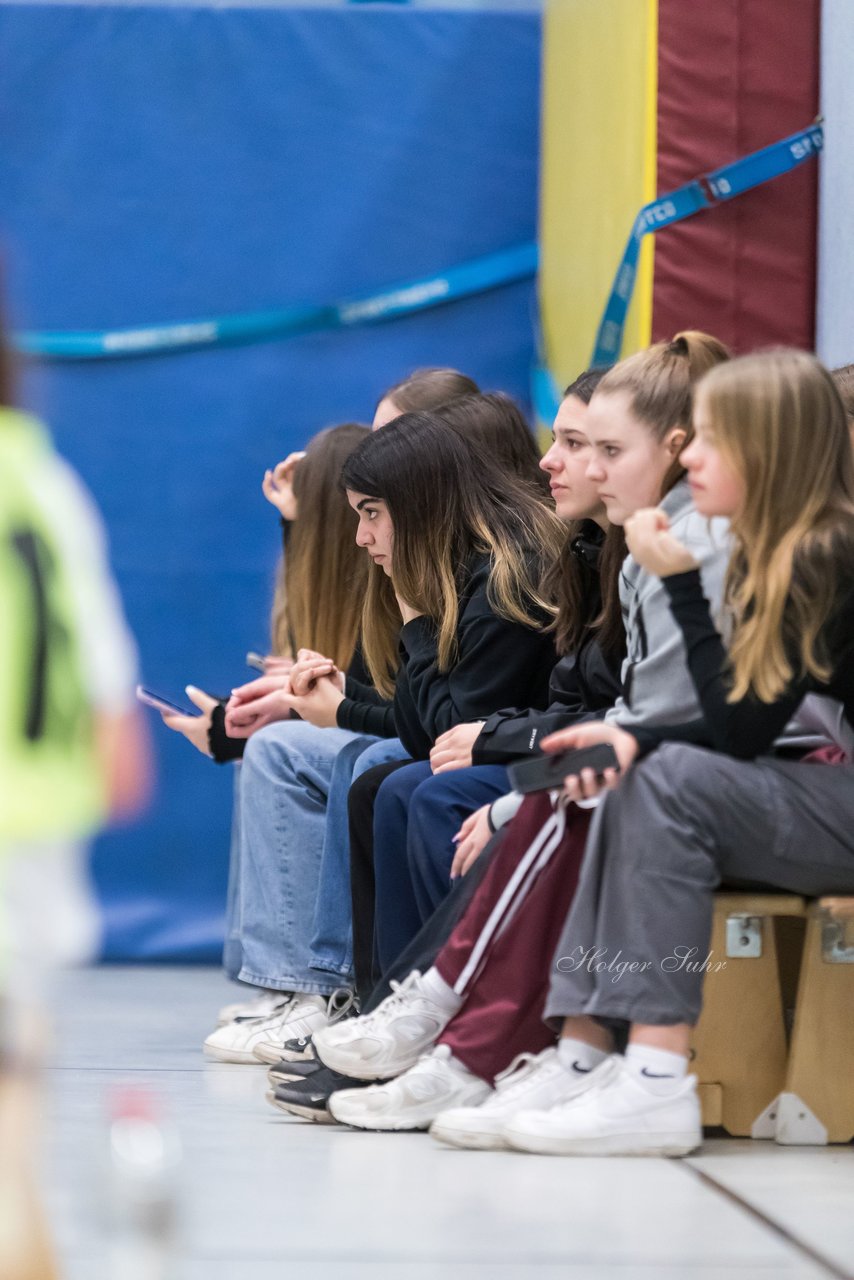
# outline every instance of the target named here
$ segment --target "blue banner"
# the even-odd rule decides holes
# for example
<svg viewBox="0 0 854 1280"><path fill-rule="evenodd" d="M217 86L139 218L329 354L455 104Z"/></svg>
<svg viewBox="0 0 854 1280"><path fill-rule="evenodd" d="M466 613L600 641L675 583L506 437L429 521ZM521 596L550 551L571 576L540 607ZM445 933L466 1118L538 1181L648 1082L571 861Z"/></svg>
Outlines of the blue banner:
<svg viewBox="0 0 854 1280"><path fill-rule="evenodd" d="M799 132L694 180L644 206L636 217L601 319L591 360L591 368L610 365L620 358L625 321L634 289L641 242L645 235L682 221L697 213L734 198L790 171L819 153L823 145L823 129L819 122Z"/></svg>
<svg viewBox="0 0 854 1280"><path fill-rule="evenodd" d="M302 305L237 315L122 328L103 332L79 331L25 332L16 336L15 345L23 354L54 359L112 359L171 353L200 348L226 346L374 323L407 315L536 276L539 249L535 243L526 243L457 265L446 273L397 284L377 293L326 305Z"/></svg>

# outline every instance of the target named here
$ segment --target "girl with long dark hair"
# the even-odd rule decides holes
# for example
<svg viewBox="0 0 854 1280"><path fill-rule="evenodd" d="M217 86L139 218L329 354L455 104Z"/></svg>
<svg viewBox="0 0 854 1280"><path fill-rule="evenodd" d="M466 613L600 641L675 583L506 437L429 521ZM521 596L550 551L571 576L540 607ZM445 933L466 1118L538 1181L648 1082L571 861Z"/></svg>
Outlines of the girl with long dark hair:
<svg viewBox="0 0 854 1280"><path fill-rule="evenodd" d="M526 482L504 472L484 451L446 423L439 412L403 415L362 441L343 469L350 503L360 516L356 541L372 557L362 621L362 650L373 684L345 680L331 665L314 673L311 688L298 694L282 690L280 706L295 709L311 728L328 726L311 738L311 754L289 752L275 765L277 797L270 819L279 835L263 839L253 829L270 807L253 806L244 843L246 874L283 881L297 878L303 887L298 900L291 893L285 920L260 895L255 916L244 920L244 956L258 938L274 976L245 964L240 977L256 984L298 993L299 1012L285 1004L261 1024L233 1023L207 1038L206 1053L224 1061L250 1061L279 1052L287 1040L306 1034L329 1017L329 999L350 970L346 927L334 955L318 956L313 943L319 873L337 833L331 829L327 805L331 783L319 779L317 754L342 727L361 733L375 732L370 718L385 716L410 756L427 756L436 735L463 717L477 716L517 698L543 704L554 647L545 631L552 614L543 583L559 545L560 525ZM246 759L258 753L271 735L266 728L251 737ZM286 811L295 817L286 823L276 816ZM495 415L496 407L486 402L482 412ZM352 489L359 482L379 493Z"/></svg>
<svg viewBox="0 0 854 1280"><path fill-rule="evenodd" d="M562 1082L554 1073L554 1033L540 1021L548 987L550 960L577 882L591 812L582 808L555 806L548 792L527 798L506 833L469 908L427 975L416 975L369 1017L319 1036L317 1054L330 1066L362 1079L399 1076L389 1085L332 1094L329 1109L338 1120L366 1128L424 1128L450 1107L454 1140L460 1145L501 1145L500 1124L506 1098L505 1083L493 1091L493 1083L519 1053L538 1057L537 1071L526 1073L525 1086L536 1098ZM606 374L593 394L585 426L590 448L589 476L593 478L609 519L620 526L649 501L661 501L703 567L705 589L719 599L728 552L725 526L710 524L695 511L678 457L690 435L693 388L703 374L729 357L725 347L705 334L685 333L629 358ZM620 586L629 649L622 673L622 695L608 714L609 722L628 725L695 715L698 704L678 631L672 626L662 585L629 556L623 565ZM402 1034L416 1007L422 1035ZM420 1102L416 1075L431 1079Z"/></svg>

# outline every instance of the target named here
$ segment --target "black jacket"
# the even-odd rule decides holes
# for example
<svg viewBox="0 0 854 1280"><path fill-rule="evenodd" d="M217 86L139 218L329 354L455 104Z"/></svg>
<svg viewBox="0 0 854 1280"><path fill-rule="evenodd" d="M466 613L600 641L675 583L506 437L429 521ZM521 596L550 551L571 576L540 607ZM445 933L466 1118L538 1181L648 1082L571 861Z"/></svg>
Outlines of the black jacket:
<svg viewBox="0 0 854 1280"><path fill-rule="evenodd" d="M555 657L553 638L544 630L550 620L543 615L541 627L530 628L497 616L486 594L491 564L488 555L474 556L462 576L457 633L457 656L449 672L439 672L437 657L437 628L432 620L421 615L403 626L400 633L400 663L393 706L397 734L413 759L426 759L436 738L456 724L482 719L509 702L543 708L548 702L548 680Z"/></svg>
<svg viewBox="0 0 854 1280"><path fill-rule="evenodd" d="M546 710L509 708L495 713L487 719L473 746L472 764L503 764L525 756L539 753L541 738L586 719L599 718L603 712L612 706L621 692L620 673L622 655L606 657L594 638L584 641L577 653L563 656L552 670L549 686L549 704ZM581 609L585 618L592 622L601 611L601 594L597 561L603 538L602 530L588 520L572 544L572 549L581 567L582 579Z"/></svg>
<svg viewBox="0 0 854 1280"><path fill-rule="evenodd" d="M588 641L576 655L568 655L559 660L551 673L549 706L544 710L531 709L525 710L509 709L498 712L488 718L473 745L472 764L504 764L530 754L539 754L541 738L586 719L599 719L604 711L613 706L621 691L620 674L620 659L609 662L595 641Z"/></svg>

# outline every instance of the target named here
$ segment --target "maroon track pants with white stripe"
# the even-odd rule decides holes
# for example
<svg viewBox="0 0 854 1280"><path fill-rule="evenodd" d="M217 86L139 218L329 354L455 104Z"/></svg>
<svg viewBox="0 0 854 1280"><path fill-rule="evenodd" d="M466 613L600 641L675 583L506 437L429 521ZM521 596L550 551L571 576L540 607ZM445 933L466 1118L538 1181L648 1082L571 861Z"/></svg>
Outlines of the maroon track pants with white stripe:
<svg viewBox="0 0 854 1280"><path fill-rule="evenodd" d="M548 793L537 793L525 799L476 894L434 963L440 975L466 1001L439 1038L471 1072L490 1082L521 1052L537 1053L555 1041L554 1033L542 1021L553 959L576 888L592 811L554 805Z"/></svg>

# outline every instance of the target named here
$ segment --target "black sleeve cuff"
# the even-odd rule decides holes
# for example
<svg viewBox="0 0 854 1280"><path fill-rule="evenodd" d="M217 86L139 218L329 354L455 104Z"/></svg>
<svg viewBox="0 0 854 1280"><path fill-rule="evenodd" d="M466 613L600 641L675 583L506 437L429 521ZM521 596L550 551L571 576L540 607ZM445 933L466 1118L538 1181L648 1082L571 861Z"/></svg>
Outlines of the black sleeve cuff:
<svg viewBox="0 0 854 1280"><path fill-rule="evenodd" d="M208 734L208 742L213 760L219 765L241 759L244 753L246 739L233 738L228 735L225 728L225 702L219 701L211 713L211 722Z"/></svg>
<svg viewBox="0 0 854 1280"><path fill-rule="evenodd" d="M682 573L670 575L660 579L670 599L675 602L690 600L694 601L699 597L704 599L702 581L699 569L692 569Z"/></svg>

